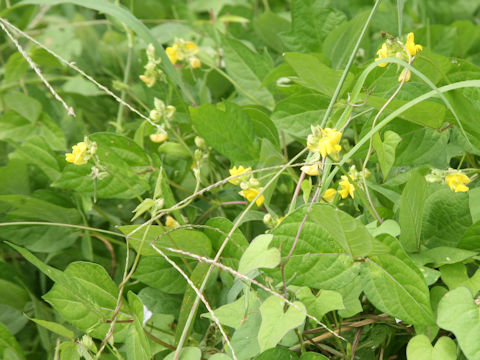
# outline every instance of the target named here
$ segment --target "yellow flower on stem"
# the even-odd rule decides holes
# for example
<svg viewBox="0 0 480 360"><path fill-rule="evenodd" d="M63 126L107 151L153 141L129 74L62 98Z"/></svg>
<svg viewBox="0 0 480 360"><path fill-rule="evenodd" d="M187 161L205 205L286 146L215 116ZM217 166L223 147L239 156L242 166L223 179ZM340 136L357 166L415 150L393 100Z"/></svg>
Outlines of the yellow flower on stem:
<svg viewBox="0 0 480 360"><path fill-rule="evenodd" d="M405 68L404 68L401 73L398 79L398 82L402 82L405 76L405 82L408 82L411 78L411 71ZM405 74L406 72L406 76Z"/></svg>
<svg viewBox="0 0 480 360"><path fill-rule="evenodd" d="M196 69L201 67L201 61L196 57L194 56L189 59L189 63L192 69Z"/></svg>
<svg viewBox="0 0 480 360"><path fill-rule="evenodd" d="M79 143L73 146L72 149L72 153L67 153L65 154L66 158L66 161L72 163L76 165L82 165L87 163L90 157L87 153L87 144L84 142L79 142Z"/></svg>
<svg viewBox="0 0 480 360"><path fill-rule="evenodd" d="M233 168L229 170L230 175L233 176L240 175L251 171L252 169L251 167L247 168L242 167L244 166L239 166L238 169L235 165ZM239 185L242 181L242 177L239 176L235 178L229 180L230 183L234 185Z"/></svg>
<svg viewBox="0 0 480 360"><path fill-rule="evenodd" d="M459 192L465 192L469 191L469 189L465 184L470 182L471 181L469 177L464 174L460 173L455 173L457 174L451 174L446 176L445 181L452 191Z"/></svg>
<svg viewBox="0 0 480 360"><path fill-rule="evenodd" d="M326 201L328 202L332 202L336 196L337 190L333 189L334 188L330 188L326 190L322 198Z"/></svg>
<svg viewBox="0 0 480 360"><path fill-rule="evenodd" d="M169 59L172 64L176 64L177 61L180 60L178 52L178 46L179 45L175 44L171 47L167 47L165 51Z"/></svg>
<svg viewBox="0 0 480 360"><path fill-rule="evenodd" d="M185 52L189 55L194 55L198 53L199 49L197 45L193 42L191 41L187 41L185 44Z"/></svg>
<svg viewBox="0 0 480 360"><path fill-rule="evenodd" d="M381 50L380 48L377 52L378 57L375 60L375 61L383 59L389 57L388 54L389 49L385 41L382 45ZM378 65L380 67L384 67L388 65L389 64L385 62Z"/></svg>
<svg viewBox="0 0 480 360"><path fill-rule="evenodd" d="M166 217L165 226L171 228L176 228L180 226L178 222L171 216L170 215Z"/></svg>
<svg viewBox="0 0 480 360"><path fill-rule="evenodd" d="M246 189L239 192L239 194L250 202L258 195L261 189L251 188L247 189ZM262 195L256 200L256 204L259 208L262 205L265 199L263 195Z"/></svg>
<svg viewBox="0 0 480 360"><path fill-rule="evenodd" d="M338 154L342 149L339 143L343 134L335 129L328 128L322 129L320 127L320 134L316 135L312 134L308 136L307 141L307 147L313 152L319 152L324 159L328 155L333 155L336 160L338 158Z"/></svg>
<svg viewBox="0 0 480 360"><path fill-rule="evenodd" d="M354 185L350 183L348 177L346 176L341 176L342 181L338 182L341 188L342 189L337 192L341 195L342 199L344 199L348 197L349 194L353 200L354 196L354 193L355 189Z"/></svg>
<svg viewBox="0 0 480 360"><path fill-rule="evenodd" d="M153 134L150 135L150 140L155 143L160 143L168 139L168 133L165 131L162 132Z"/></svg>
<svg viewBox="0 0 480 360"><path fill-rule="evenodd" d="M317 176L319 173L319 168L318 164L314 164L309 166L307 165L301 167L301 171L305 173L310 176Z"/></svg>
<svg viewBox="0 0 480 360"><path fill-rule="evenodd" d="M414 34L415 33L411 32L407 35L407 40L405 44L405 47L408 52L411 56L415 56L419 50L420 51L424 49L423 48L421 45L417 44L415 44L414 39Z"/></svg>

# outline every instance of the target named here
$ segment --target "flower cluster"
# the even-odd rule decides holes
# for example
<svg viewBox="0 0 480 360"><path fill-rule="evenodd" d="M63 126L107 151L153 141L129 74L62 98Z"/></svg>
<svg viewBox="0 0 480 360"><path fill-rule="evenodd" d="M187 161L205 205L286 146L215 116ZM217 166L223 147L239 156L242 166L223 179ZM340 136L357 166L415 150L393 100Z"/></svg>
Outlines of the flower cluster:
<svg viewBox="0 0 480 360"><path fill-rule="evenodd" d="M392 38L388 38L377 52L377 58L374 60L376 61L390 57L401 59L410 63L412 62L412 57L416 56L416 54L424 48L420 44L415 44L414 37L414 33L410 32L407 36L407 41L404 43L398 40ZM404 67L398 79L399 83L405 79L405 81L409 81L411 77L411 72ZM388 65L388 63L381 63L377 66L384 67Z"/></svg>
<svg viewBox="0 0 480 360"><path fill-rule="evenodd" d="M88 140L86 137L83 142L80 142L73 146L72 147L72 153L65 153L65 160L76 165L82 165L86 164L89 160L95 154L97 147L96 143Z"/></svg>
<svg viewBox="0 0 480 360"><path fill-rule="evenodd" d="M372 174L370 172L367 168L363 171L358 171L355 165L352 165L349 170L348 176L341 176L341 180L339 183L340 188L338 191L334 188L330 188L326 190L323 196L323 200L329 202L333 201L337 193L344 199L349 196L354 200L355 186L349 181L351 180L355 182L367 178Z"/></svg>
<svg viewBox="0 0 480 360"><path fill-rule="evenodd" d="M263 191L263 187L259 187L260 183L252 174L247 174L253 169L241 166L237 167L235 166L229 170L231 176L237 176L229 180L230 183L234 185L239 185L242 190L238 193L250 202L256 198L259 193ZM265 200L263 194L256 199L256 205L260 207Z"/></svg>
<svg viewBox="0 0 480 360"><path fill-rule="evenodd" d="M328 155L333 155L334 159L338 159L338 154L342 148L339 143L343 134L335 129L327 128L323 129L319 126L315 127L312 126L312 134L309 135L307 139L307 145L308 149L314 153L318 153L324 158Z"/></svg>
<svg viewBox="0 0 480 360"><path fill-rule="evenodd" d="M155 49L153 44L149 44L146 50L148 61L146 65L144 66L145 70L144 74L139 76L140 80L144 82L149 88L153 87L157 81L165 81L165 75L161 69L157 66L161 63L161 58L156 58L155 53Z"/></svg>
<svg viewBox="0 0 480 360"><path fill-rule="evenodd" d="M162 100L155 98L154 101L154 109L150 111L149 118L155 123L160 123L162 120L167 122L171 120L174 116L176 112L176 108L171 105L166 106ZM165 129L165 124L164 123L157 125L157 132L150 135L150 140L155 143L160 143L168 139L168 134Z"/></svg>
<svg viewBox="0 0 480 360"><path fill-rule="evenodd" d="M199 50L198 46L192 41L186 41L182 39L175 39L174 43L171 47L167 47L165 50L172 64L176 64L178 61L187 61L191 68L195 69L201 67L201 61L195 56Z"/></svg>
<svg viewBox="0 0 480 360"><path fill-rule="evenodd" d="M426 175L425 178L427 182L436 183L442 183L447 184L452 191L457 192L467 192L470 190L466 184L470 183L472 180L460 170L451 169L445 170L436 169L432 169L430 174Z"/></svg>

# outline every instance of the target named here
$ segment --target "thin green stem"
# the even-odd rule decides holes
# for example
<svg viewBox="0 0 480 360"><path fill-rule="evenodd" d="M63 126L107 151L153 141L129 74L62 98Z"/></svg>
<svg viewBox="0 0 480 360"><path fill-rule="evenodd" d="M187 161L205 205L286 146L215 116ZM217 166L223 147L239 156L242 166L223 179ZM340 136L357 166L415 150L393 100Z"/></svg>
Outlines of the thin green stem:
<svg viewBox="0 0 480 360"><path fill-rule="evenodd" d="M123 84L127 85L129 81L131 65L132 64L133 48L133 41L131 33L129 29L124 26L125 30L127 34L128 48L126 63L124 71ZM123 133L123 120L125 111L124 106L120 103L118 108L116 120L116 131L119 135ZM127 89L122 89L120 97L123 103L124 102L127 94Z"/></svg>

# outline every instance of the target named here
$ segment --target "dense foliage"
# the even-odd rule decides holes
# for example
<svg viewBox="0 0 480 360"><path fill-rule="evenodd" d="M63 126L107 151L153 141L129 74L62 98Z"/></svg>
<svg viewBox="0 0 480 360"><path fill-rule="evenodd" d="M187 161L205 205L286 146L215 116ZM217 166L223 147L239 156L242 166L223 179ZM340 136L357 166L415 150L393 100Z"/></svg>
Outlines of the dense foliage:
<svg viewBox="0 0 480 360"><path fill-rule="evenodd" d="M480 360L480 180L480 4L474 0L262 0L0 0L0 359L27 359L310 360L337 359Z"/></svg>

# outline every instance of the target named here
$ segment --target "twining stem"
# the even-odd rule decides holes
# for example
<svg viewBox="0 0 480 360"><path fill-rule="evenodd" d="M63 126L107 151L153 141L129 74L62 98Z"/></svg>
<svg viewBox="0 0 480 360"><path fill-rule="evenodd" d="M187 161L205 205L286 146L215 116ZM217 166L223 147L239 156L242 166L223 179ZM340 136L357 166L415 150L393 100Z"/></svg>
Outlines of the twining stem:
<svg viewBox="0 0 480 360"><path fill-rule="evenodd" d="M133 37L129 29L124 25L123 25L127 35L128 50L127 54L126 65L125 65L123 81L124 86L128 86L133 53ZM119 135L123 133L123 119L125 110L123 105L120 102L117 113L116 124L116 131ZM124 103L127 94L127 90L125 88L121 90L120 98Z"/></svg>
<svg viewBox="0 0 480 360"><path fill-rule="evenodd" d="M289 208L288 213L289 214L292 212L295 207L296 199L298 196L301 189L301 185L305 178L306 174L302 171L293 195Z"/></svg>

